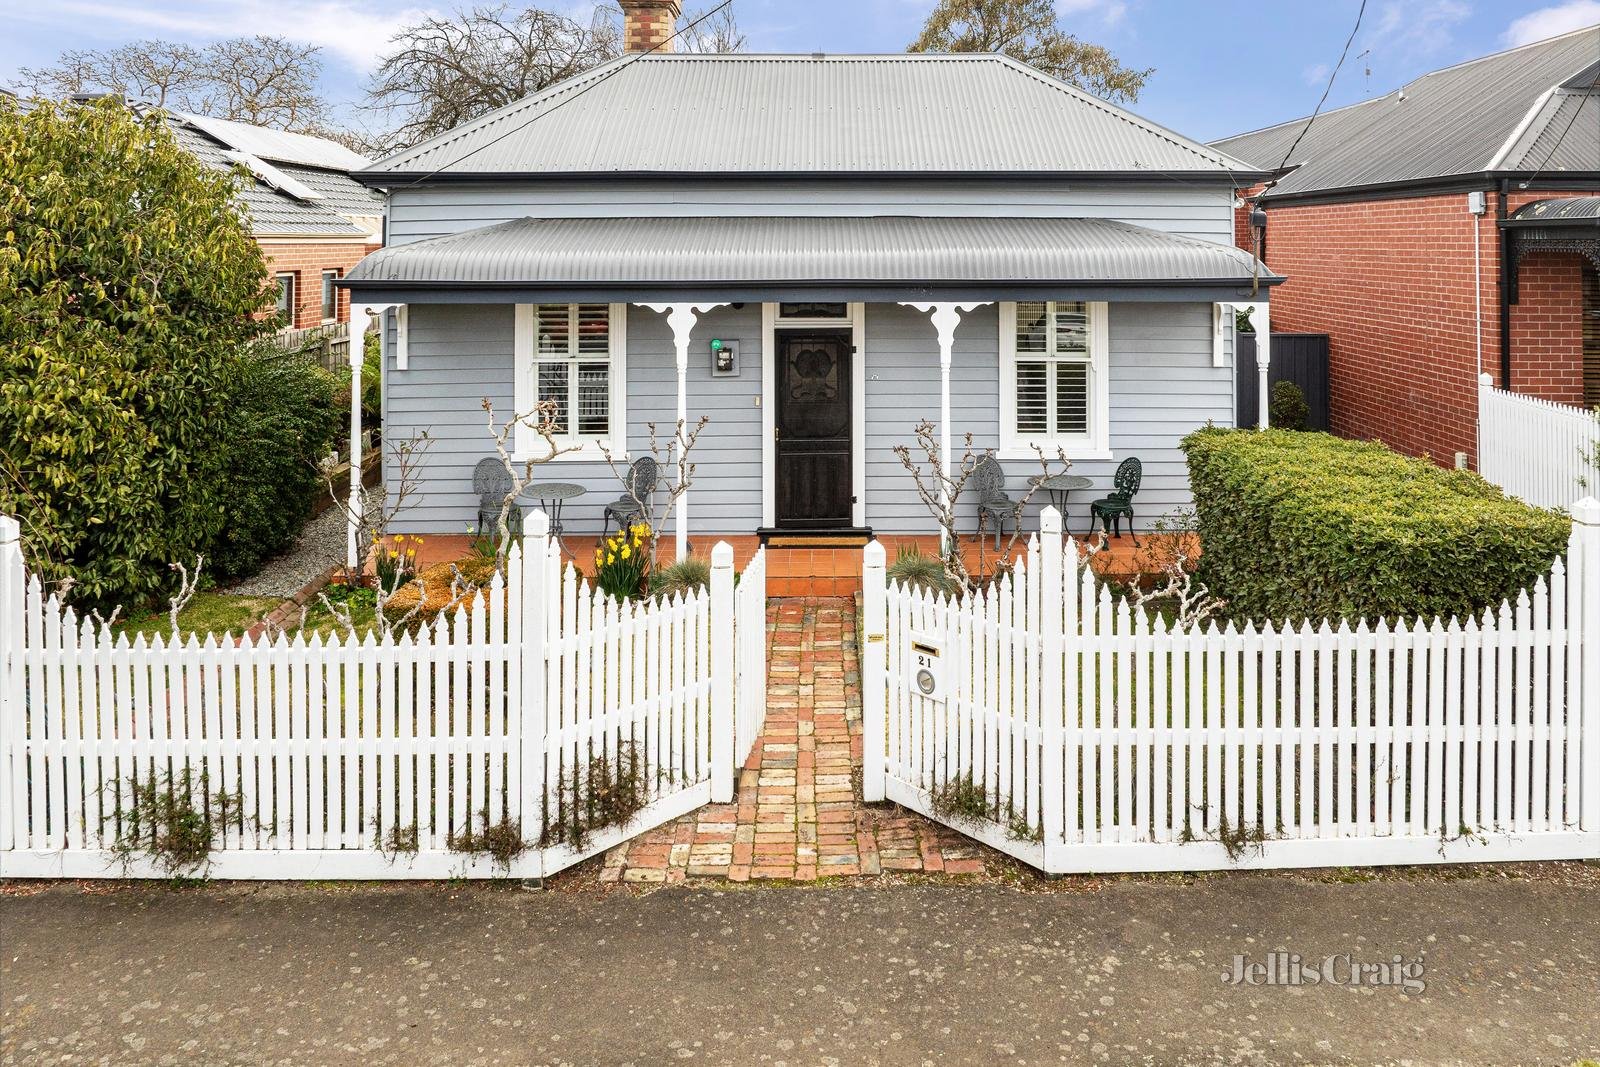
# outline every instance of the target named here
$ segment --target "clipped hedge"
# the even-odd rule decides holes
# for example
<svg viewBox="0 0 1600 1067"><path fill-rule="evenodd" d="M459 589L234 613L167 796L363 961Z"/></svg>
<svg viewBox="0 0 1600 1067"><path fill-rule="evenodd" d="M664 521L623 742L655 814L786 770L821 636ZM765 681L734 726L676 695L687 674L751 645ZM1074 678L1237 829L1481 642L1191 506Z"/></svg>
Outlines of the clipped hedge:
<svg viewBox="0 0 1600 1067"><path fill-rule="evenodd" d="M1565 516L1512 500L1474 473L1441 469L1428 461L1406 457L1378 443L1355 442L1320 433L1206 428L1184 438L1203 549L1198 575L1212 591L1229 599L1229 613L1239 620L1461 616L1477 613L1531 585L1566 547L1571 525Z"/></svg>

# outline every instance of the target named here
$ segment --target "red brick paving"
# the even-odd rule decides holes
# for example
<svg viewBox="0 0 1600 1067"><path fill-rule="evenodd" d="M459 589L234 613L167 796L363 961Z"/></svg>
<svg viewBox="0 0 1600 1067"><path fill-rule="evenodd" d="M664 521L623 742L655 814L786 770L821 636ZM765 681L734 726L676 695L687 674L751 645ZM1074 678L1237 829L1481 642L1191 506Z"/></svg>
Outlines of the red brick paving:
<svg viewBox="0 0 1600 1067"><path fill-rule="evenodd" d="M875 876L888 872L981 873L985 850L965 837L897 807L866 806L860 801L861 705L853 599L785 599L769 605L769 681L766 723L748 762L740 772L734 804L713 804L616 847L605 854L601 880L670 884L692 878L815 880L819 877Z"/></svg>

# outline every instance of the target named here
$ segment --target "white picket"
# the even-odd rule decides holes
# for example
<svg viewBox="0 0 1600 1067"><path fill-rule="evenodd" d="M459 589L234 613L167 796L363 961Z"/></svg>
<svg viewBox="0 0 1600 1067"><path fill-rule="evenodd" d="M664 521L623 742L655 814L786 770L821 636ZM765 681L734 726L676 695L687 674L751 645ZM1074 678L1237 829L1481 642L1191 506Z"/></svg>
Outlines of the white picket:
<svg viewBox="0 0 1600 1067"><path fill-rule="evenodd" d="M1042 851L1006 839L1003 831L961 827L1050 870L1206 869L1238 862L1264 866L1600 856L1600 826L1583 823L1584 807L1600 790L1600 671L1600 582L1593 594L1581 580L1585 560L1600 571L1600 507L1579 503L1569 553L1526 591L1479 618L1351 620L1169 629L1077 568L1071 541L1059 552L1060 537L1034 538L1014 573L971 595L947 600L883 582L885 630L892 644L867 688L883 685L889 698L868 705L866 730L882 729L889 741L880 763L888 797L928 811L927 790L965 772L994 787L997 823L1014 810L1047 831ZM943 702L908 696L903 636L912 631L945 640L949 695ZM1222 824L1252 838L1243 855L1223 849Z"/></svg>

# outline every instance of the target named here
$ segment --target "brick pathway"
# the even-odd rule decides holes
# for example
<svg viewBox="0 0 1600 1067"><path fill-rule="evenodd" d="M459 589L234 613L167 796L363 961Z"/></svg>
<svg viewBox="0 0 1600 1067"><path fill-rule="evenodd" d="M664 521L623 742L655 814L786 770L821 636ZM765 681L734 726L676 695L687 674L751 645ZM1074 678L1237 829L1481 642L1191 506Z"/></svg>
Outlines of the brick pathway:
<svg viewBox="0 0 1600 1067"><path fill-rule="evenodd" d="M813 880L830 876L874 876L887 872L925 871L958 874L983 872L985 850L961 835L893 806L867 807L860 802L861 706L854 602L847 599L784 599L769 606L770 648L768 703L764 730L740 775L735 804L712 804L610 850L602 862L601 881L673 883L692 878Z"/></svg>

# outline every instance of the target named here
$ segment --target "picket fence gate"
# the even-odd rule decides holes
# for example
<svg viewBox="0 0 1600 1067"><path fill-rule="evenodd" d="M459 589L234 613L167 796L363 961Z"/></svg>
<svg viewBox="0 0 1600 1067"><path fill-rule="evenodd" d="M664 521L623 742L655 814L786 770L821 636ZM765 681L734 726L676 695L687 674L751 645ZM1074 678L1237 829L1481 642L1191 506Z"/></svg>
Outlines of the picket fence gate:
<svg viewBox="0 0 1600 1067"><path fill-rule="evenodd" d="M1600 502L1577 503L1568 553L1532 589L1480 618L1316 625L1175 629L1096 582L1050 507L1013 574L960 601L889 584L881 545L866 546L863 592L864 796L907 805L1048 872L1143 871L1600 857Z"/></svg>
<svg viewBox="0 0 1600 1067"><path fill-rule="evenodd" d="M1483 375L1479 386L1478 472L1510 494L1539 507L1560 507L1579 496L1600 494L1600 415L1581 408L1497 389L1488 375Z"/></svg>
<svg viewBox="0 0 1600 1067"><path fill-rule="evenodd" d="M714 799L732 799L736 749L760 726L764 706L765 560L758 552L736 593L731 547L714 546L710 588L661 602L619 601L592 588L562 561L542 512L529 518L530 533L480 595L398 639L311 636L132 641L67 608L24 571L16 521L0 516L0 877L163 877L173 873L146 854L118 848L149 798L132 784L176 785L216 827L211 854L202 871L212 877L257 879L543 877ZM615 782L619 772L643 783L644 807L625 822L582 835L557 833L560 826L601 821L591 781ZM484 853L469 837L491 827L509 828L526 846L507 866Z"/></svg>

